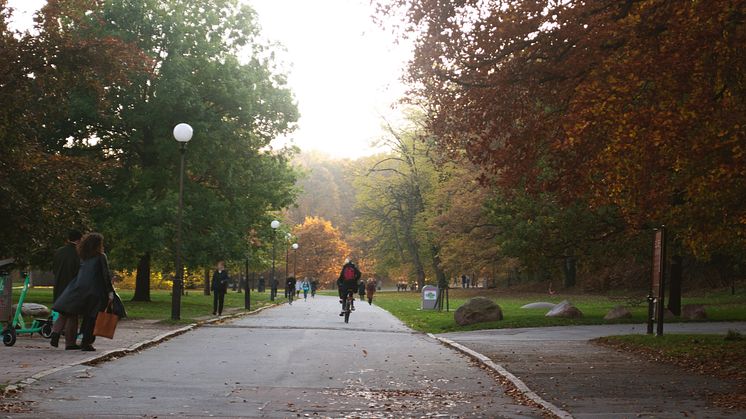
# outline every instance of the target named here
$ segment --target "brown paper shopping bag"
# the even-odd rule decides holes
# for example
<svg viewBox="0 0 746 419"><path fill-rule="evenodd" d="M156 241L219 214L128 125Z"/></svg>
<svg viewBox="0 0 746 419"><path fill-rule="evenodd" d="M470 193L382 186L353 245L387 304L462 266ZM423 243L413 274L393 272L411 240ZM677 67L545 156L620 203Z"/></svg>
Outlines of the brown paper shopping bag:
<svg viewBox="0 0 746 419"><path fill-rule="evenodd" d="M105 310L98 313L97 315L93 335L98 336L105 337L113 340L113 338L119 317L111 312L112 310L111 303L109 303Z"/></svg>

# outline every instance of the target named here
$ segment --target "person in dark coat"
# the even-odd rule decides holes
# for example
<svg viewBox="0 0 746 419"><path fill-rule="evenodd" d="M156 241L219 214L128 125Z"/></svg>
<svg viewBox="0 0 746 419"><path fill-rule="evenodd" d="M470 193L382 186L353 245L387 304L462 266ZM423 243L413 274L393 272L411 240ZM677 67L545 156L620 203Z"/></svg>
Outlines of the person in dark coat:
<svg viewBox="0 0 746 419"><path fill-rule="evenodd" d="M373 279L369 279L366 285L366 292L369 305L373 305L372 304L373 297L376 291L377 286L377 282Z"/></svg>
<svg viewBox="0 0 746 419"><path fill-rule="evenodd" d="M103 236L98 233L88 233L81 240L77 247L81 263L77 276L66 288L53 305L53 309L64 315L78 315L82 317L81 331L83 335L80 347L84 351L96 351L92 344L94 339L93 334L96 317L99 311L103 311L109 303L113 301L114 293L107 257L104 252L104 245ZM56 346L62 326L58 318L53 327L51 345Z"/></svg>
<svg viewBox="0 0 746 419"><path fill-rule="evenodd" d="M265 280L263 276L261 274L258 281L257 291L262 293L265 292Z"/></svg>
<svg viewBox="0 0 746 419"><path fill-rule="evenodd" d="M212 277L212 290L214 295L213 302L213 315L222 315L224 303L224 297L227 292L228 284L230 279L227 271L225 268L225 264L222 260L217 263L217 268Z"/></svg>
<svg viewBox="0 0 746 419"><path fill-rule="evenodd" d="M77 274L80 266L80 261L76 248L83 235L78 230L70 230L68 234L68 240L66 244L55 251L53 258L53 271L55 280L53 290L53 303L58 298L67 286Z"/></svg>
<svg viewBox="0 0 746 419"><path fill-rule="evenodd" d="M289 301L289 304L292 305L293 295L295 295L296 284L297 282L295 277L293 276L289 276L286 280L286 290L290 290L286 293L286 297Z"/></svg>
<svg viewBox="0 0 746 419"><path fill-rule="evenodd" d="M353 297L353 301L351 303L351 310L355 311L354 302L354 294L357 289L362 273L355 264L348 258L345 261L337 281L338 289L339 289L340 303L344 306L344 301L350 293ZM340 316L344 316L344 311L341 311Z"/></svg>
<svg viewBox="0 0 746 419"><path fill-rule="evenodd" d="M80 261L76 248L81 239L82 235L78 230L70 230L68 234L68 240L66 245L57 249L54 254L53 259L54 286L53 289L53 302L57 300L62 293L77 274L80 266ZM66 348L67 350L80 349L76 344L76 340L78 328L78 318L76 314L64 315L60 314L58 318L61 324L60 331L64 331ZM55 338L53 346L57 346L59 335Z"/></svg>
<svg viewBox="0 0 746 419"><path fill-rule="evenodd" d="M358 291L359 297L361 301L365 300L366 290L366 286L365 281L361 279L358 284Z"/></svg>

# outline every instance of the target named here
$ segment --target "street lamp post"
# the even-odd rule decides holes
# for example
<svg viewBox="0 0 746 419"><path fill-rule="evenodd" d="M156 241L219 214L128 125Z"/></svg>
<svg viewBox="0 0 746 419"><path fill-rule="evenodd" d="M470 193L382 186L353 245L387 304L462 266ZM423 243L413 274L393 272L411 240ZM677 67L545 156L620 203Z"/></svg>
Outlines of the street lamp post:
<svg viewBox="0 0 746 419"><path fill-rule="evenodd" d="M298 243L294 243L292 244L292 248L294 251L294 260L293 275L297 277L297 250L299 247Z"/></svg>
<svg viewBox="0 0 746 419"><path fill-rule="evenodd" d="M275 278L275 260L276 256L275 241L275 237L277 228L279 228L280 224L279 220L274 220L270 223L272 230L272 266L270 282L271 287L270 300L274 302L277 289L277 282Z"/></svg>
<svg viewBox="0 0 746 419"><path fill-rule="evenodd" d="M251 288L249 284L249 255L247 255L245 266L245 270L244 289L245 292L244 297L245 309L250 311L251 298L250 293L251 295Z"/></svg>
<svg viewBox="0 0 746 419"><path fill-rule="evenodd" d="M286 245L285 274L285 278L288 278L289 274L288 266L289 262L289 256L290 242L292 237L291 233L287 233L286 236Z"/></svg>
<svg viewBox="0 0 746 419"><path fill-rule="evenodd" d="M173 128L173 136L180 144L180 166L179 189L179 198L177 222L176 261L176 273L172 288L172 305L171 316L172 320L180 320L180 303L183 286L183 272L181 248L182 248L181 238L182 234L182 223L184 175L186 145L191 139L193 134L193 130L191 126L185 123L180 123Z"/></svg>

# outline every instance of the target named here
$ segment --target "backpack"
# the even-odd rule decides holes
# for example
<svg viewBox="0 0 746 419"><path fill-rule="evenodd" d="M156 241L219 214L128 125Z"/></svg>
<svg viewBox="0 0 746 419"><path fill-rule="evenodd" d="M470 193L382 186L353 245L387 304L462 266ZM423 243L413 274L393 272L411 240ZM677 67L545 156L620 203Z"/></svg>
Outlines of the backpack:
<svg viewBox="0 0 746 419"><path fill-rule="evenodd" d="M349 281L355 280L355 269L350 265L346 265L343 269L342 275L344 280Z"/></svg>

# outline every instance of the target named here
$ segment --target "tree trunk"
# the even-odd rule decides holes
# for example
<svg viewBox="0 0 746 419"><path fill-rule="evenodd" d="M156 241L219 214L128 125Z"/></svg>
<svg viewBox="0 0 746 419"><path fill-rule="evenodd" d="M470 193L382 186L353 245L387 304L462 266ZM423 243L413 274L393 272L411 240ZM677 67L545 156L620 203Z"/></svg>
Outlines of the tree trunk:
<svg viewBox="0 0 746 419"><path fill-rule="evenodd" d="M668 304L668 308L675 316L681 316L682 279L683 267L682 261L682 257L678 255L674 255L671 262L670 269L669 295Z"/></svg>
<svg viewBox="0 0 746 419"><path fill-rule="evenodd" d="M204 295L210 296L210 270L209 268L205 268L205 272L204 291Z"/></svg>
<svg viewBox="0 0 746 419"><path fill-rule="evenodd" d="M576 260L573 255L565 257L563 269L564 273L564 288L573 288L576 284Z"/></svg>
<svg viewBox="0 0 746 419"><path fill-rule="evenodd" d="M141 301L150 302L150 253L147 252L141 256L137 269L134 295L131 301Z"/></svg>
<svg viewBox="0 0 746 419"><path fill-rule="evenodd" d="M444 288L448 285L448 281L446 277L446 273L444 271L441 267L441 261L439 255L439 250L440 250L438 246L431 246L432 260L433 271L435 272L437 284L438 288Z"/></svg>
<svg viewBox="0 0 746 419"><path fill-rule="evenodd" d="M424 285L425 273L421 258L419 252L419 245L409 225L405 225L404 237L415 271L418 289L421 290Z"/></svg>

